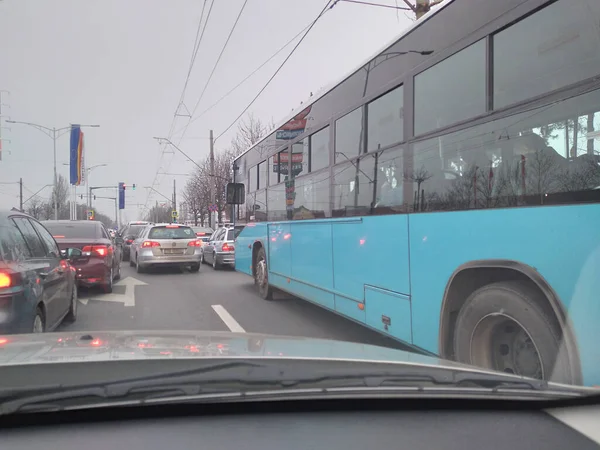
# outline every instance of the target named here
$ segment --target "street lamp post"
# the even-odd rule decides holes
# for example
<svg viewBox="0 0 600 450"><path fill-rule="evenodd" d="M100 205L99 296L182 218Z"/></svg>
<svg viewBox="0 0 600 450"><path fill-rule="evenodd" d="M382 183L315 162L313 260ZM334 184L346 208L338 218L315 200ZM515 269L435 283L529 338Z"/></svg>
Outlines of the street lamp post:
<svg viewBox="0 0 600 450"><path fill-rule="evenodd" d="M57 174L57 166L56 143L57 139L71 129L72 125L58 129L54 127L52 128L46 127L38 124L27 122L10 120L6 120L7 123L22 124L31 126L41 131L53 140L54 175L54 183L53 181L54 190L53 194L54 200L54 216L55 220L58 220L58 207L57 184L58 177ZM81 127L99 127L99 125L77 125Z"/></svg>

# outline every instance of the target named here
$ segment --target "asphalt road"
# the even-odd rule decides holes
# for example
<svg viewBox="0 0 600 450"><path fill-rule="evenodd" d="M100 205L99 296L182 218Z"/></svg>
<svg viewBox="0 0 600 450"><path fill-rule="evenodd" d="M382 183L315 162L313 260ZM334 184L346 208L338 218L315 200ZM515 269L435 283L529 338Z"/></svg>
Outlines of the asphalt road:
<svg viewBox="0 0 600 450"><path fill-rule="evenodd" d="M229 269L215 270L204 264L198 274L173 268L163 268L139 275L127 262L122 262L122 279L114 288L113 294L104 294L98 290L80 290L78 316L75 323L61 325L57 331L160 330L241 331L283 336L297 336L341 340L404 349L401 344L298 298L278 295L273 301L264 301L255 292L252 278Z"/></svg>

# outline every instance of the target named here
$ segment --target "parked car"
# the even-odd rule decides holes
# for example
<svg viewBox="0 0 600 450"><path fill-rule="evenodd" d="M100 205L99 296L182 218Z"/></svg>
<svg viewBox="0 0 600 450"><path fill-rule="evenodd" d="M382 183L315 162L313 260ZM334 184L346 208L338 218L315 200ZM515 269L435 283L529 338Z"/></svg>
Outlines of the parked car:
<svg viewBox="0 0 600 450"><path fill-rule="evenodd" d="M216 230L212 235L207 243L202 246L202 263L212 263L213 269L217 270L224 265L235 267L235 240L244 228L244 225L237 225L235 226L227 224Z"/></svg>
<svg viewBox="0 0 600 450"><path fill-rule="evenodd" d="M62 256L56 241L45 227L32 217L16 211L0 212L0 319L0 334L25 333L37 333L54 330L63 320L74 322L77 316L77 285L75 279L75 270L66 258Z"/></svg>
<svg viewBox="0 0 600 450"><path fill-rule="evenodd" d="M145 221L133 221L135 222L130 222L118 233L123 239L123 261L130 260L130 248L131 244L135 239L138 235L141 230L152 223Z"/></svg>
<svg viewBox="0 0 600 450"><path fill-rule="evenodd" d="M116 238L113 242L102 222L96 221L83 220L77 221L63 220L55 221L51 220L42 222L53 235L61 250L69 250L68 255L72 265L76 268L76 277L78 284L89 287L94 286L101 286L107 294L113 291L113 281L119 279L121 275L120 264L122 258L121 253L121 237Z"/></svg>
<svg viewBox="0 0 600 450"><path fill-rule="evenodd" d="M200 268L201 249L202 241L198 239L191 227L179 224L153 224L144 228L132 244L130 265L136 267L137 272L141 273L154 266L174 265L183 267L188 266L192 272L198 272Z"/></svg>
<svg viewBox="0 0 600 450"><path fill-rule="evenodd" d="M191 226L192 229L195 233L198 238L204 243L209 241L211 236L214 232L213 228L207 227L195 226Z"/></svg>

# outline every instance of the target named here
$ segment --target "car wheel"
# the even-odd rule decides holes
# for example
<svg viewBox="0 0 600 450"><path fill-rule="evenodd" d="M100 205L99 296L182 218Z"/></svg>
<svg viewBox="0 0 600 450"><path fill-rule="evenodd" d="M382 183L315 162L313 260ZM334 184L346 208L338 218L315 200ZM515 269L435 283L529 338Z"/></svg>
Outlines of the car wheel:
<svg viewBox="0 0 600 450"><path fill-rule="evenodd" d="M273 300L273 291L269 284L268 277L268 270L266 258L266 254L262 246L258 251L254 269L254 273L255 283L258 289L258 292L261 297L266 300Z"/></svg>
<svg viewBox="0 0 600 450"><path fill-rule="evenodd" d="M121 277L121 270L120 261L117 266L117 272L114 279L117 280L119 280Z"/></svg>
<svg viewBox="0 0 600 450"><path fill-rule="evenodd" d="M67 322L71 323L75 322L77 317L78 299L78 291L76 282L74 282L70 302L70 308L64 320Z"/></svg>
<svg viewBox="0 0 600 450"><path fill-rule="evenodd" d="M217 261L217 258L215 253L213 253L212 258L212 266L214 270L218 270L220 269L220 265Z"/></svg>
<svg viewBox="0 0 600 450"><path fill-rule="evenodd" d="M457 361L484 368L528 377L570 384L577 382L575 365L562 343L562 335L560 326L551 312L543 307L545 300L538 291L521 282L497 282L482 287L471 294L459 311L456 322L454 340L454 353Z"/></svg>
<svg viewBox="0 0 600 450"><path fill-rule="evenodd" d="M44 315L40 307L37 307L36 310L32 326L32 333L44 333L45 329L45 320Z"/></svg>
<svg viewBox="0 0 600 450"><path fill-rule="evenodd" d="M129 259L129 263L130 267L134 267L135 265L135 264L132 257L130 256L131 257L127 259Z"/></svg>
<svg viewBox="0 0 600 450"><path fill-rule="evenodd" d="M204 253L203 251L201 254L200 262L201 264L205 264Z"/></svg>
<svg viewBox="0 0 600 450"><path fill-rule="evenodd" d="M107 293L112 293L113 289L113 281L114 277L113 268L111 267L109 275L107 281L103 286L104 291Z"/></svg>
<svg viewBox="0 0 600 450"><path fill-rule="evenodd" d="M190 267L190 271L193 272L199 272L200 268L200 263L195 263L197 264L192 264Z"/></svg>
<svg viewBox="0 0 600 450"><path fill-rule="evenodd" d="M130 252L123 252L122 256L122 260L125 261L130 261L131 264L131 257Z"/></svg>

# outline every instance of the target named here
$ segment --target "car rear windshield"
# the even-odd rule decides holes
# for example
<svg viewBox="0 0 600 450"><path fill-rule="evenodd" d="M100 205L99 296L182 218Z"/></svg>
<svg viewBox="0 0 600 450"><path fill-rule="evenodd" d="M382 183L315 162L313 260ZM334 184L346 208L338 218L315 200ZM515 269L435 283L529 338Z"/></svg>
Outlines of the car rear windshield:
<svg viewBox="0 0 600 450"><path fill-rule="evenodd" d="M148 236L149 239L194 239L196 236L192 229L190 227L182 226L158 226L151 229Z"/></svg>
<svg viewBox="0 0 600 450"><path fill-rule="evenodd" d="M236 229L232 229L228 230L227 236L227 240L235 240L238 236L241 233L242 229L234 228Z"/></svg>
<svg viewBox="0 0 600 450"><path fill-rule="evenodd" d="M139 233L146 225L132 225L125 231L125 235L128 236L137 236Z"/></svg>
<svg viewBox="0 0 600 450"><path fill-rule="evenodd" d="M97 239L101 237L98 226L91 223L69 223L67 224L63 223L43 222L43 224L56 239L66 238L67 239Z"/></svg>

